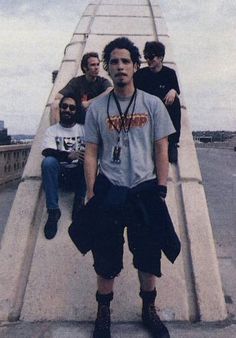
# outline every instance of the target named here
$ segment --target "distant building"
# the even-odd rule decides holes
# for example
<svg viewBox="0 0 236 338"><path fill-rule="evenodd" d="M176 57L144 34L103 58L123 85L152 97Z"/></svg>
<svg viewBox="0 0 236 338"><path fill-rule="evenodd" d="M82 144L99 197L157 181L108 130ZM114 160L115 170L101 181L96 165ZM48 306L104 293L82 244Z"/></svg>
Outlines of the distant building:
<svg viewBox="0 0 236 338"><path fill-rule="evenodd" d="M212 142L212 136L196 136L195 135L194 140L199 142L206 143Z"/></svg>
<svg viewBox="0 0 236 338"><path fill-rule="evenodd" d="M11 144L11 136L8 135L7 128L4 128L4 121L1 120L0 123L0 145L7 145Z"/></svg>

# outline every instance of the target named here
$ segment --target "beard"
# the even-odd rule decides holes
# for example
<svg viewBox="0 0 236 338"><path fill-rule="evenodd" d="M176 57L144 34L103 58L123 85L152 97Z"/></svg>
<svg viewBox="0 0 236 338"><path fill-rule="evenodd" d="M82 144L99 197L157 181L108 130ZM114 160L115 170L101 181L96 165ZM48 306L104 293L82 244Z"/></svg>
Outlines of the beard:
<svg viewBox="0 0 236 338"><path fill-rule="evenodd" d="M66 126L70 126L74 124L76 121L76 114L68 114L67 112L61 111L60 112L60 123Z"/></svg>
<svg viewBox="0 0 236 338"><path fill-rule="evenodd" d="M126 83L122 82L118 82L116 83L117 87L121 88L125 87Z"/></svg>

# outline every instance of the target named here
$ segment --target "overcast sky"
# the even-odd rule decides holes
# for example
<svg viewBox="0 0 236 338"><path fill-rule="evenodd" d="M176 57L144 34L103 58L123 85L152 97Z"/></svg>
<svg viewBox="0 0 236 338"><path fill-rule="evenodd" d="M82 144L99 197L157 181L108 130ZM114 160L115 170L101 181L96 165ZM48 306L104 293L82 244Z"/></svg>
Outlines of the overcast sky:
<svg viewBox="0 0 236 338"><path fill-rule="evenodd" d="M0 39L1 43L0 54L0 75L1 79L0 90L0 120L4 120L10 134L21 133L35 133L52 86L51 81L51 72L59 68L63 55L65 45L69 42L81 15L89 1L85 0L0 0ZM159 2L166 21L174 52L184 96L187 106L193 130L223 130L236 130L236 33L236 0L160 0Z"/></svg>

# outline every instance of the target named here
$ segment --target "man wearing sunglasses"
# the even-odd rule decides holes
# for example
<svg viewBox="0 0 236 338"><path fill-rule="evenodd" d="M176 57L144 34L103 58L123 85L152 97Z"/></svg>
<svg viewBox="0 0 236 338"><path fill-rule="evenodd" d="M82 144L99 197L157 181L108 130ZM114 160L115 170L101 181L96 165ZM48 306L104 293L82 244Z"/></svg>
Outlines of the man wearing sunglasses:
<svg viewBox="0 0 236 338"><path fill-rule="evenodd" d="M148 63L148 67L141 68L134 76L134 81L136 87L160 98L166 106L176 131L176 132L168 137L169 145L168 149L169 161L171 163L177 163L178 156L178 152L177 150L180 136L181 124L181 110L179 98L180 91L176 73L173 69L163 65L163 62L165 54L165 46L160 42L152 41L150 42L146 42L144 49L144 57Z"/></svg>
<svg viewBox="0 0 236 338"><path fill-rule="evenodd" d="M60 122L53 125L46 130L43 145L42 155L45 157L42 162L42 180L46 198L46 203L48 214L48 218L44 228L44 234L47 239L51 239L57 234L57 224L61 214L58 202L58 190L61 185L70 190L74 190L75 194L72 214L72 218L76 217L77 214L84 204L84 200L86 189L83 167L85 145L84 142L84 126L80 124L76 123L78 113L78 104L76 99L71 95L62 98L59 104L60 114Z"/></svg>
<svg viewBox="0 0 236 338"><path fill-rule="evenodd" d="M112 88L112 86L109 80L103 77L99 76L100 61L97 53L95 52L85 53L82 58L81 63L81 68L83 75L76 77L72 78L63 89L60 90L51 106L51 124L58 122L59 115L58 108L58 103L61 98L68 95L68 93L72 93L76 97L81 108L81 113L79 117L79 123L84 123L85 115L87 109L95 97L108 93Z"/></svg>

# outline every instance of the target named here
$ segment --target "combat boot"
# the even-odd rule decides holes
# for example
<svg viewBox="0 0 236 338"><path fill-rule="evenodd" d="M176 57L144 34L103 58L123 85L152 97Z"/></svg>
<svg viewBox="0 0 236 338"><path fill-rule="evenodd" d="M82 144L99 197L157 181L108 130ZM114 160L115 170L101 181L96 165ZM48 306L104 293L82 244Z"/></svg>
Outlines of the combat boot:
<svg viewBox="0 0 236 338"><path fill-rule="evenodd" d="M98 303L98 306L97 317L95 321L95 325L93 334L93 338L111 338L110 327L111 323L110 316L110 302L113 298L113 291L109 294L104 295L97 292L96 295L96 299Z"/></svg>
<svg viewBox="0 0 236 338"><path fill-rule="evenodd" d="M157 314L155 306L156 290L155 288L153 291L140 291L140 297L141 297L143 301L142 312L142 320L144 325L149 331L152 334L153 338L170 338L170 336L167 328L163 323Z"/></svg>

